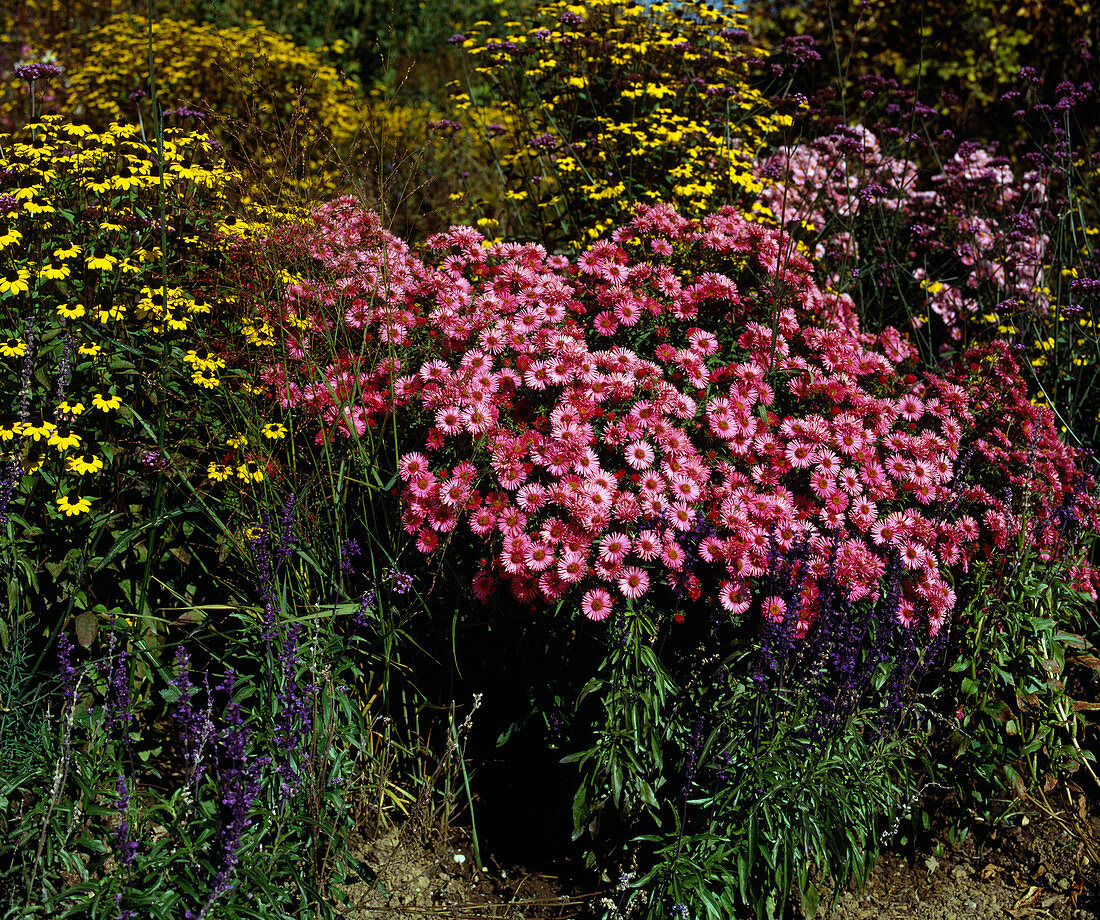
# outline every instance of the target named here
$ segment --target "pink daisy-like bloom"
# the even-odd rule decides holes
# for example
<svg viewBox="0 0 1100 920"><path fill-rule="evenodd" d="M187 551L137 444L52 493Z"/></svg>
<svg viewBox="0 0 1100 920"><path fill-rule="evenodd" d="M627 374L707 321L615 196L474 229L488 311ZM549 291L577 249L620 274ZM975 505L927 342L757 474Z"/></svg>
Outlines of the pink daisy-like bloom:
<svg viewBox="0 0 1100 920"><path fill-rule="evenodd" d="M403 481L408 482L418 475L428 471L428 460L423 454L417 453L410 453L401 457L398 466L398 473Z"/></svg>
<svg viewBox="0 0 1100 920"><path fill-rule="evenodd" d="M672 571L680 571L683 567L686 556L683 549L676 543L672 540L668 540L664 543L661 555L662 561L666 568Z"/></svg>
<svg viewBox="0 0 1100 920"><path fill-rule="evenodd" d="M897 405L897 410L900 415L908 421L914 422L918 421L924 412L925 407L921 400L912 394L907 394L899 399Z"/></svg>
<svg viewBox="0 0 1100 920"><path fill-rule="evenodd" d="M898 609L895 615L897 622L907 628L912 627L916 617L914 606L912 602L906 599L902 599L899 603Z"/></svg>
<svg viewBox="0 0 1100 920"><path fill-rule="evenodd" d="M635 566L623 568L619 574L618 583L620 591L626 598L637 599L646 593L649 587L649 575L642 569Z"/></svg>
<svg viewBox="0 0 1100 920"><path fill-rule="evenodd" d="M452 406L448 406L437 411L435 418L437 427L448 434L453 434L462 430L463 424L462 412L458 407Z"/></svg>
<svg viewBox="0 0 1100 920"><path fill-rule="evenodd" d="M912 570L923 566L927 560L927 552L925 548L919 544L911 540L904 540L901 545L900 549L901 555L901 560L905 568Z"/></svg>
<svg viewBox="0 0 1100 920"><path fill-rule="evenodd" d="M723 581L719 589L719 600L724 609L735 616L743 614L749 609L751 601L749 593L743 584L735 582Z"/></svg>
<svg viewBox="0 0 1100 920"><path fill-rule="evenodd" d="M494 513L487 509L481 509L469 518L469 526L474 535L483 536L491 532L495 526L496 522L496 517Z"/></svg>
<svg viewBox="0 0 1100 920"><path fill-rule="evenodd" d="M782 623L787 611L787 606L785 601L781 598L777 596L770 596L763 599L762 604L762 612L764 616L770 623L777 624Z"/></svg>
<svg viewBox="0 0 1100 920"><path fill-rule="evenodd" d="M605 310L597 314L593 321L593 325L597 332L605 336L613 335L618 329L620 322L613 311Z"/></svg>
<svg viewBox="0 0 1100 920"><path fill-rule="evenodd" d="M661 544L658 536L653 530L642 530L633 543L633 550L638 557L644 560L649 561L655 558L660 554Z"/></svg>
<svg viewBox="0 0 1100 920"><path fill-rule="evenodd" d="M602 621L608 616L612 608L612 600L610 594L602 588L589 589L584 595L582 601L582 611L587 618L594 621Z"/></svg>
<svg viewBox="0 0 1100 920"><path fill-rule="evenodd" d="M540 572L548 568L555 560L549 547L540 541L532 541L528 546L524 555L524 563L528 570Z"/></svg>
<svg viewBox="0 0 1100 920"><path fill-rule="evenodd" d="M599 543L599 558L603 563L614 565L620 564L631 548L631 540L625 534L617 533L607 534Z"/></svg>
<svg viewBox="0 0 1100 920"><path fill-rule="evenodd" d="M806 468L812 465L813 461L814 449L812 445L804 441L798 440L793 440L789 442L785 452L785 456L792 466L797 469Z"/></svg>
<svg viewBox="0 0 1100 920"><path fill-rule="evenodd" d="M652 464L655 458L655 453L652 447L646 441L640 440L629 445L625 451L625 457L628 465L637 470L644 470L649 468Z"/></svg>
<svg viewBox="0 0 1100 920"><path fill-rule="evenodd" d="M587 572L587 567L584 556L578 553L567 553L558 558L556 569L559 576L564 583L571 584L581 580Z"/></svg>

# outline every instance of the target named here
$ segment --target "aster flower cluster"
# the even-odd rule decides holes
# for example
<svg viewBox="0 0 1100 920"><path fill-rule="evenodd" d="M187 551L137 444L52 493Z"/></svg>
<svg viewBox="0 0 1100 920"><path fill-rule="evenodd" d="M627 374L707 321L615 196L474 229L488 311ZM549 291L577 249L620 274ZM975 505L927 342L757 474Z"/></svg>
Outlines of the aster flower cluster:
<svg viewBox="0 0 1100 920"><path fill-rule="evenodd" d="M733 616L748 613L784 564L797 591L757 607L766 621L790 623L795 639L807 636L821 610L821 587L833 567L846 603L881 600L887 568L898 563L896 622L936 634L957 601L952 579L976 557L1029 529L1055 555L1063 548L1059 534L1040 525L1055 507L1086 501L1073 478L1074 455L1059 443L1049 412L1031 406L1026 419L1002 419L1006 401L1020 407L1022 387L1003 346L977 356L951 376L906 373L917 353L895 329L873 335L860 331L851 300L818 289L810 262L791 250L789 237L751 222L729 207L696 223L667 206L640 206L635 220L570 263L534 244L488 244L474 229L458 227L429 239L430 264L381 230L378 218L347 197L320 208L305 243L335 281L290 286L276 308L389 346L374 364L341 352L326 366L313 355L266 368L284 407L309 413L319 422L318 438L352 437L392 412L424 441L400 457L404 527L426 555L465 530L487 549L472 590L485 600L502 584L521 602L551 602L575 596L587 617L602 621L618 603L636 603L661 588L714 598ZM1052 469L1046 492L1026 519L977 479L1001 476L1024 441ZM958 464L964 441L984 419L981 471ZM1091 586L1095 573L1081 567L1081 583Z"/></svg>
<svg viewBox="0 0 1100 920"><path fill-rule="evenodd" d="M963 142L935 175L923 176L914 161L884 151L877 135L857 124L793 147L780 149L759 163L757 173L774 181L759 195L777 220L811 242L815 256L840 255L829 260L829 265L856 264L867 257L853 228L860 219L881 222L884 210L911 248L910 258L920 260L911 273L923 292L927 308L941 319L954 339L961 338L961 326L973 315L997 320L992 304L1009 301L1014 309L1027 308L1043 316L1050 308L1043 291L1044 265L1049 238L1040 228L1048 178L1033 168L1017 179L1008 161L987 145ZM844 289L838 266L826 275L829 285Z"/></svg>

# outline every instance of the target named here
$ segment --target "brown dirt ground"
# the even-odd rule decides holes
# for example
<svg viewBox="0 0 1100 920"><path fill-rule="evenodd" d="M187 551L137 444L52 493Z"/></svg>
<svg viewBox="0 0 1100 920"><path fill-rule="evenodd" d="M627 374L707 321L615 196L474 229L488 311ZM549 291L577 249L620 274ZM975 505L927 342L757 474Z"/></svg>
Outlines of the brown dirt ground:
<svg viewBox="0 0 1100 920"><path fill-rule="evenodd" d="M879 858L862 893L850 888L841 893L833 910L828 911L829 889L825 885L819 916L837 920L1047 920L1100 920L1100 815L1100 802L1088 801L1080 791L1060 788L1040 802L1016 803L995 822L972 821L972 831L954 845L946 829L936 829L917 850L888 852ZM561 920L598 917L601 892L581 889L582 883L570 878L526 870L489 856L481 870L476 867L469 836L461 830L446 836L437 831L416 833L391 828L370 840L353 840L353 851L377 877L351 883L345 890L353 906L342 911L347 920L397 920L411 917L504 920Z"/></svg>

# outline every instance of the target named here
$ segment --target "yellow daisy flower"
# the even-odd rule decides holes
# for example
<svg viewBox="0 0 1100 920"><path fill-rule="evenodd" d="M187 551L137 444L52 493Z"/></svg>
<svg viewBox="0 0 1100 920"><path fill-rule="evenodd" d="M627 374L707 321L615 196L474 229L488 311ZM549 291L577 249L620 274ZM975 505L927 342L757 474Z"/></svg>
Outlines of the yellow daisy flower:
<svg viewBox="0 0 1100 920"><path fill-rule="evenodd" d="M270 439L281 439L286 437L288 430L284 425L276 423L269 423L263 426L262 431L263 436Z"/></svg>
<svg viewBox="0 0 1100 920"><path fill-rule="evenodd" d="M216 482L224 481L228 479L233 475L233 471L232 467L226 464L212 462L208 464L208 477Z"/></svg>
<svg viewBox="0 0 1100 920"><path fill-rule="evenodd" d="M41 448L28 446L21 459L21 468L26 475L31 475L41 469L45 462L45 451Z"/></svg>
<svg viewBox="0 0 1100 920"><path fill-rule="evenodd" d="M73 432L66 426L62 426L54 429L50 434L48 441L50 445L56 447L59 451L63 451L69 448L78 446L81 442L81 437Z"/></svg>
<svg viewBox="0 0 1100 920"><path fill-rule="evenodd" d="M264 477L264 473L260 464L257 461L251 460L238 466L236 471L239 478L245 481L261 482Z"/></svg>
<svg viewBox="0 0 1100 920"><path fill-rule="evenodd" d="M56 309L57 314L66 319L77 319L81 318L85 315L86 311L85 307L81 304L59 304Z"/></svg>
<svg viewBox="0 0 1100 920"><path fill-rule="evenodd" d="M91 511L91 502L89 498L85 497L79 497L75 502L66 495L58 495L56 500L59 510L63 511L66 516L74 516Z"/></svg>
<svg viewBox="0 0 1100 920"><path fill-rule="evenodd" d="M235 449L240 449L248 445L248 438L243 435L238 435L227 439L226 444Z"/></svg>
<svg viewBox="0 0 1100 920"><path fill-rule="evenodd" d="M8 441L13 440L18 432L19 427L18 423L9 424L0 424L0 441Z"/></svg>
<svg viewBox="0 0 1100 920"><path fill-rule="evenodd" d="M53 253L55 257L63 260L72 258L79 254L82 250L81 246L75 243L73 243L68 246L55 249Z"/></svg>
<svg viewBox="0 0 1100 920"><path fill-rule="evenodd" d="M52 263L45 263L38 271L38 277L43 279L54 280L63 280L69 277L70 273L70 268L67 264L63 263L56 265Z"/></svg>
<svg viewBox="0 0 1100 920"><path fill-rule="evenodd" d="M104 396L97 392L93 397L92 403L95 408L99 409L105 413L119 408L121 405L121 399L116 395Z"/></svg>
<svg viewBox="0 0 1100 920"><path fill-rule="evenodd" d="M26 422L21 424L17 429L18 433L31 438L36 442L42 439L49 439L56 429L55 425L42 419L37 422Z"/></svg>
<svg viewBox="0 0 1100 920"><path fill-rule="evenodd" d="M80 355L94 358L99 356L102 351L102 345L91 343L82 343L77 350Z"/></svg>
<svg viewBox="0 0 1100 920"><path fill-rule="evenodd" d="M0 293L9 294L26 293L29 289L30 272L26 269L21 267L15 269L13 273L10 268L6 273L0 275Z"/></svg>
<svg viewBox="0 0 1100 920"><path fill-rule="evenodd" d="M67 459L67 467L69 471L79 475L83 475L96 472L103 468L103 461L97 456L89 454L82 454L71 457Z"/></svg>
<svg viewBox="0 0 1100 920"><path fill-rule="evenodd" d="M10 338L0 343L0 355L7 357L23 357L26 353L26 344L21 340L17 338Z"/></svg>
<svg viewBox="0 0 1100 920"><path fill-rule="evenodd" d="M213 389L219 386L220 382L213 371L204 368L195 371L192 375L193 382L202 386L208 389Z"/></svg>
<svg viewBox="0 0 1100 920"><path fill-rule="evenodd" d="M85 407L82 402L70 403L68 400L60 402L57 408L57 412L63 415L79 416L85 411Z"/></svg>
<svg viewBox="0 0 1100 920"><path fill-rule="evenodd" d="M119 260L114 256L110 254L97 255L93 253L87 256L85 260L86 266L92 269L106 270L110 270L117 266Z"/></svg>

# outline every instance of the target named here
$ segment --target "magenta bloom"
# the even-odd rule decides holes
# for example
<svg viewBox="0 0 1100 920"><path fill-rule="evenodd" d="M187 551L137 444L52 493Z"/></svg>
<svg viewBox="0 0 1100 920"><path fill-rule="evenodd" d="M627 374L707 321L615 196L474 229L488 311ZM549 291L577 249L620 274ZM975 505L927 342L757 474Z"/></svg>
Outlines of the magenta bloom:
<svg viewBox="0 0 1100 920"><path fill-rule="evenodd" d="M610 594L601 588L587 590L582 600L581 609L585 616L594 621L603 621L609 614L612 607L612 600Z"/></svg>

